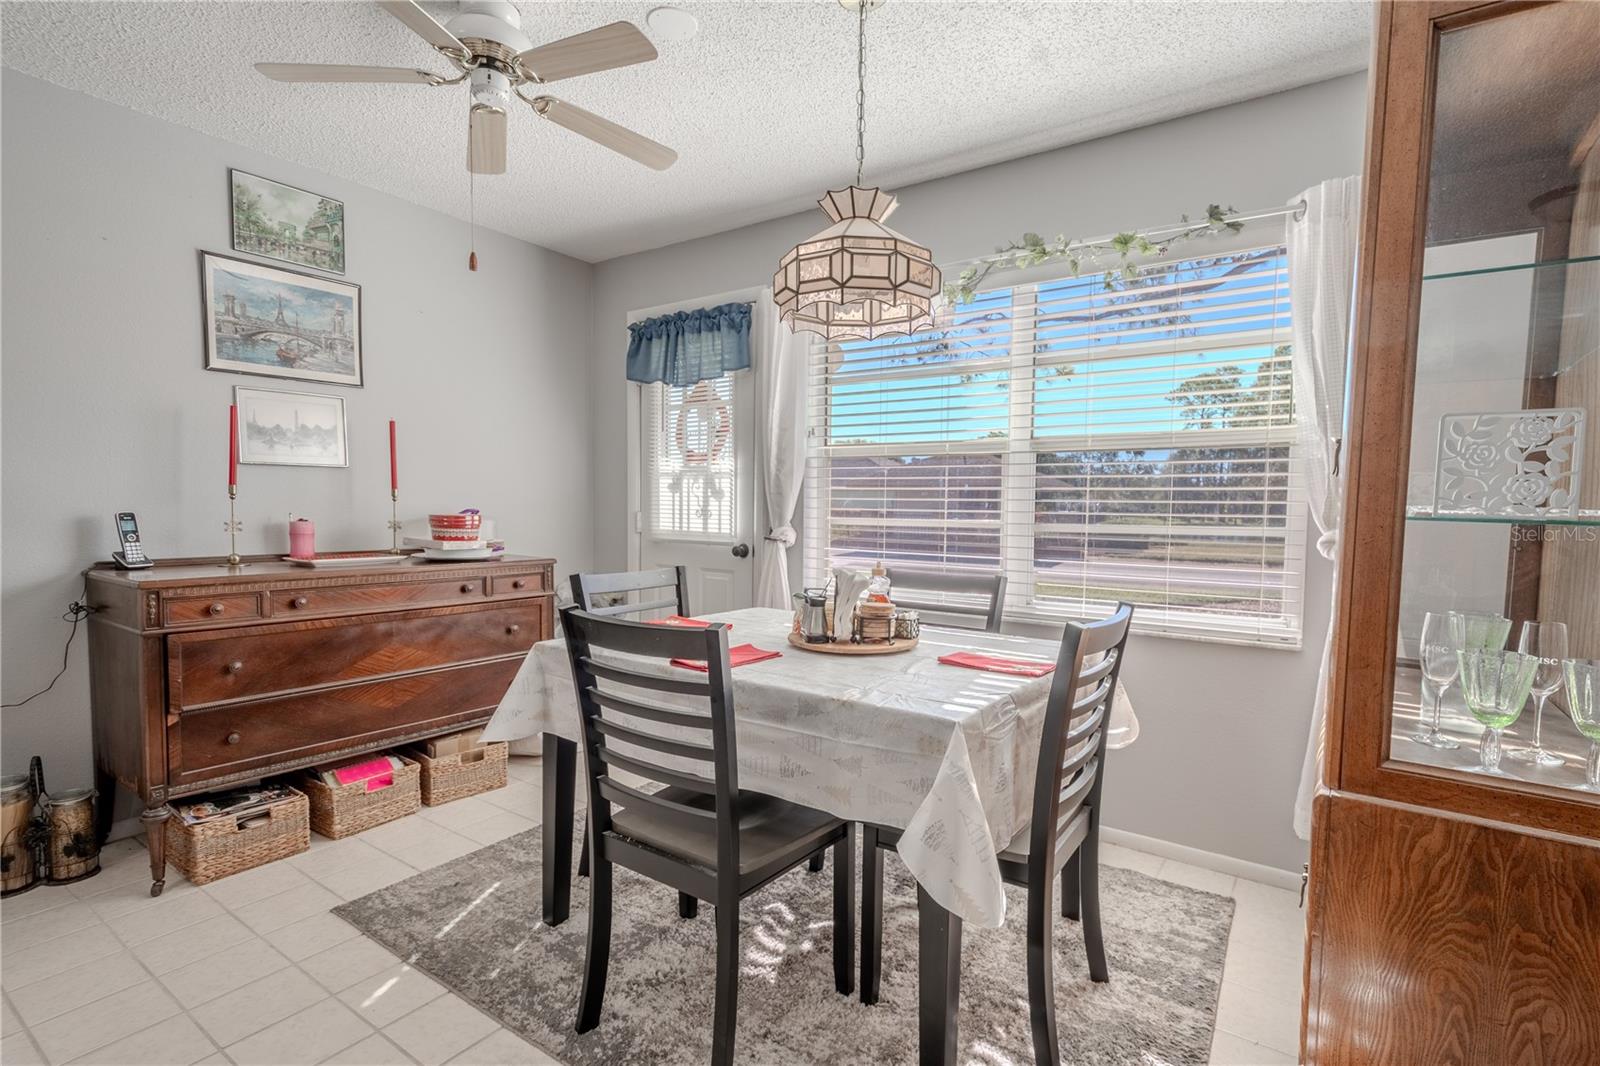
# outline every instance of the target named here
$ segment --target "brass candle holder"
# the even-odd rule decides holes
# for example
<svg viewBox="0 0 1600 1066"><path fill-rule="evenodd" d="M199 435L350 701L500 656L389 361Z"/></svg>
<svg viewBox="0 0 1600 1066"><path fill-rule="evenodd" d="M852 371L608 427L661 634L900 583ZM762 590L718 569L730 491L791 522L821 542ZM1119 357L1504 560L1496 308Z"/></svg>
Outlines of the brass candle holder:
<svg viewBox="0 0 1600 1066"><path fill-rule="evenodd" d="M398 555L406 554L398 545L398 540L402 527L397 515L397 503L398 495L397 490L391 490L391 518L387 524L391 532L392 545L389 554Z"/></svg>
<svg viewBox="0 0 1600 1066"><path fill-rule="evenodd" d="M242 525L236 518L235 506L237 486L231 483L228 488L229 504L229 518L224 524L224 530L228 533L230 542L230 551L223 566L234 568L250 565L243 562L237 551L236 535L242 531Z"/></svg>

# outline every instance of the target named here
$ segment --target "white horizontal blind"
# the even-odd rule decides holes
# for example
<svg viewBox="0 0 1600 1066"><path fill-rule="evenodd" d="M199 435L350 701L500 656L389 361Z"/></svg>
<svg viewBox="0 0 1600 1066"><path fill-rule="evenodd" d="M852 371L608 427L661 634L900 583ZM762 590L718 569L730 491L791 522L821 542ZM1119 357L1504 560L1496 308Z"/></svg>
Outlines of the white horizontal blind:
<svg viewBox="0 0 1600 1066"><path fill-rule="evenodd" d="M689 386L647 385L644 390L648 524L650 533L659 538L721 542L731 540L735 531L736 478L733 380L725 375Z"/></svg>
<svg viewBox="0 0 1600 1066"><path fill-rule="evenodd" d="M1283 248L1269 247L1161 265L1126 281L1096 275L987 291L973 303L943 311L931 330L916 335L820 345L811 356L806 504L808 580L817 581L834 565L865 566L877 559L907 567L1008 573L1008 614L1103 616L1122 598L1136 603L1138 628L1226 640L1298 644L1305 552L1305 505L1297 456L1290 388L1288 288Z"/></svg>

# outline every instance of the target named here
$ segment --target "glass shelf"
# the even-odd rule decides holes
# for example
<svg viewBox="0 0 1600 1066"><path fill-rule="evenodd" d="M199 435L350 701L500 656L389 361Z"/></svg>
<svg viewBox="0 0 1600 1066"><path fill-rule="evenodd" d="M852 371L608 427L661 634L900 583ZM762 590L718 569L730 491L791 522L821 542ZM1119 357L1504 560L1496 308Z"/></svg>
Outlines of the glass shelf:
<svg viewBox="0 0 1600 1066"><path fill-rule="evenodd" d="M1545 268L1563 268L1577 264L1600 262L1600 255L1502 265L1430 274L1423 274L1423 282L1439 281Z"/></svg>
<svg viewBox="0 0 1600 1066"><path fill-rule="evenodd" d="M1574 517L1551 517L1543 518L1465 514L1435 514L1431 509L1411 507L1406 512L1406 521L1506 525L1600 527L1600 512L1585 511Z"/></svg>

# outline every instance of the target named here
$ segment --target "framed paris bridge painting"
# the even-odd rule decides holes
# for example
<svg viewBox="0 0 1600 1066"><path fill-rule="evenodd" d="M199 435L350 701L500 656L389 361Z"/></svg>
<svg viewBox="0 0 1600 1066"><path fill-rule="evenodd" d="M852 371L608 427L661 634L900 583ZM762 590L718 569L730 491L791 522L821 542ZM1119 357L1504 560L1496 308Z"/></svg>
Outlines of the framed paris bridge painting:
<svg viewBox="0 0 1600 1066"><path fill-rule="evenodd" d="M232 217L232 244L233 250L340 274L345 273L345 239L344 206L342 202L239 170L230 170Z"/></svg>
<svg viewBox="0 0 1600 1066"><path fill-rule="evenodd" d="M207 252L201 252L202 268L206 369L352 386L362 386L361 313L360 286Z"/></svg>

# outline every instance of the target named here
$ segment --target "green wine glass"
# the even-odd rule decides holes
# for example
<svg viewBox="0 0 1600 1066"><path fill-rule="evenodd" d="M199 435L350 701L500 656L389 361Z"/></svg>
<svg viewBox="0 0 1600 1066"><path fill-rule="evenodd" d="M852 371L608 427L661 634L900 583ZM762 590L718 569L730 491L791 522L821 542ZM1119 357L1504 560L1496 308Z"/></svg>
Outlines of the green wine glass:
<svg viewBox="0 0 1600 1066"><path fill-rule="evenodd" d="M1500 774L1501 732L1516 721L1529 698L1539 661L1538 657L1517 652L1488 649L1463 650L1460 657L1463 696L1470 712L1486 729L1480 745L1480 767L1484 773Z"/></svg>
<svg viewBox="0 0 1600 1066"><path fill-rule="evenodd" d="M1600 792L1600 660L1577 660L1565 660L1563 665L1567 688L1566 699L1569 714L1580 733L1591 742L1586 762L1585 788Z"/></svg>

